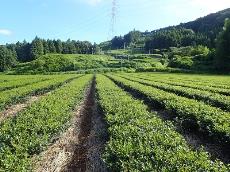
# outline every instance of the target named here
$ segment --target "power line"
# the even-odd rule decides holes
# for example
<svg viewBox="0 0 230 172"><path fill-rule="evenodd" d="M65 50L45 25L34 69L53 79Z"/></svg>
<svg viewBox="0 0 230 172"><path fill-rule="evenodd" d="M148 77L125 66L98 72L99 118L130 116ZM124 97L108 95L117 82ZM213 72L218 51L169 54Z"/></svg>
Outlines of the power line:
<svg viewBox="0 0 230 172"><path fill-rule="evenodd" d="M117 13L117 9L118 5L117 7L118 3L117 5L117 0L112 0L112 4L111 15L111 21L109 34L109 38L112 38L114 36L115 30L115 26Z"/></svg>
<svg viewBox="0 0 230 172"><path fill-rule="evenodd" d="M73 23L75 24L70 25L67 27L69 31L68 31L64 33L63 32L55 34L55 37L58 37L72 33L78 32L79 30L87 28L87 26L89 26L96 22L102 18L107 16L107 10L108 10L105 5L104 5L100 11L101 12L97 14L93 14L95 15L88 17L90 18L85 19L78 23Z"/></svg>

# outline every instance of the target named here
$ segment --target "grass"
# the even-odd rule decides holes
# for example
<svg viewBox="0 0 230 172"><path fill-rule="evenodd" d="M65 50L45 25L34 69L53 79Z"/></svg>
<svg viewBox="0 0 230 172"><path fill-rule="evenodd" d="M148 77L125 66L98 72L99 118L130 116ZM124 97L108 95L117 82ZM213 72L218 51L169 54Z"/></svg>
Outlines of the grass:
<svg viewBox="0 0 230 172"><path fill-rule="evenodd" d="M81 71L86 71L93 70L97 72L102 71L96 69L111 69L111 71L116 68L124 68L135 69L139 68L162 67L161 63L159 58L154 58L150 56L146 55L147 56L141 55L136 55L129 58L121 57L123 58L115 58L109 55L99 55L79 54L46 54L33 61L25 63L21 63L16 66L13 70L8 73L13 74L40 74L54 72L58 72Z"/></svg>

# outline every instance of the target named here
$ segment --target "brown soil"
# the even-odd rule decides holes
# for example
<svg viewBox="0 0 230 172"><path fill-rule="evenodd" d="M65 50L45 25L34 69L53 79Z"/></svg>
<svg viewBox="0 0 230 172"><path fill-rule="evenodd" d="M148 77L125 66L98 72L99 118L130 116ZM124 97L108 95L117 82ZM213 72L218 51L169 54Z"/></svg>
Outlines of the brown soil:
<svg viewBox="0 0 230 172"><path fill-rule="evenodd" d="M64 171L86 171L87 156L87 152L88 150L87 145L88 137L89 137L92 125L91 123L93 111L94 101L95 84L93 83L89 91L89 94L88 94L83 106L81 109L80 113L79 126L80 126L78 136L78 143L75 147L75 150L73 151L73 155L71 159L63 170Z"/></svg>
<svg viewBox="0 0 230 172"><path fill-rule="evenodd" d="M10 117L12 117L16 116L19 112L23 110L27 107L29 106L36 101L37 101L42 97L46 95L35 95L37 96L32 96L28 97L26 101L21 103L16 104L8 107L4 111L0 112L0 123L6 119Z"/></svg>
<svg viewBox="0 0 230 172"><path fill-rule="evenodd" d="M206 135L202 133L199 133L199 131L195 132L190 132L183 129L181 129L181 126L177 126L177 128L178 132L182 134L184 137L186 141L193 149L198 150L202 148L203 149L210 154L212 160L218 159L227 164L229 164L230 162L230 154L229 145L226 144L226 145L219 144L219 146L217 143L213 142L209 139L207 139Z"/></svg>
<svg viewBox="0 0 230 172"><path fill-rule="evenodd" d="M97 105L95 101L95 78L90 87L86 93L86 97L84 101L81 106L77 106L70 126L59 138L56 142L40 155L40 160L34 163L34 171L41 172L45 171L48 172L56 172L63 171L61 172L69 171L67 172L78 171L82 172L85 171L106 171L106 167L101 158L101 154L104 146L105 140L104 134L106 133L105 128L106 130L102 117L97 110Z"/></svg>
<svg viewBox="0 0 230 172"><path fill-rule="evenodd" d="M141 100L148 106L148 110L153 112L157 114L163 121L170 121L174 124L176 131L180 133L191 147L191 148L195 150L200 150L198 149L202 148L210 154L213 160L218 159L227 164L230 163L230 152L229 145L227 144L223 144L216 141L211 137L209 137L207 133L203 131L198 130L196 125L194 121L190 121L186 122L182 121L178 118L177 118L175 114L164 109L164 107L160 104L151 100L146 96L139 92L135 90L133 90L117 82L111 78L109 78L113 81L114 81L117 86L121 87L125 91L129 93L135 98Z"/></svg>
<svg viewBox="0 0 230 172"><path fill-rule="evenodd" d="M82 105L78 107L79 109L75 111L74 115L76 116L71 120L71 125L68 129L68 130L63 133L60 137L54 144L49 146L48 149L40 154L39 157L34 157L34 164L33 171L42 172L61 171L71 158L73 155L73 153L75 145L79 143L78 137L77 136L80 129L77 127L79 124L80 116L80 112L83 105Z"/></svg>
<svg viewBox="0 0 230 172"><path fill-rule="evenodd" d="M29 106L36 101L37 101L41 98L51 93L55 89L65 85L66 84L70 82L74 79L81 77L82 76L78 76L78 77L71 78L67 80L60 84L59 84L55 87L47 88L43 90L40 90L36 92L31 95L29 95L26 97L21 99L20 102L16 102L17 104L10 105L5 108L5 110L0 112L0 123L6 119L11 117L15 117L17 114L25 109Z"/></svg>
<svg viewBox="0 0 230 172"><path fill-rule="evenodd" d="M102 157L102 153L104 149L104 146L107 140L107 127L102 115L101 116L97 108L97 102L95 102L94 109L92 119L92 125L91 132L88 139L87 145L88 149L88 153L87 156L88 160L86 163L86 171L92 172L106 172L107 170L106 166L101 157Z"/></svg>

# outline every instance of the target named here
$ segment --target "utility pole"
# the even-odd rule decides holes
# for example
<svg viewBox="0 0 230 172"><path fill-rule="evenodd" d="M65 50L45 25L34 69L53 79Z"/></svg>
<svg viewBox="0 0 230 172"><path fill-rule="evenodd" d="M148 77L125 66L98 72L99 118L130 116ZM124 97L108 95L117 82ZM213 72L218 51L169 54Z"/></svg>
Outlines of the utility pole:
<svg viewBox="0 0 230 172"><path fill-rule="evenodd" d="M126 42L124 42L124 51L126 48Z"/></svg>

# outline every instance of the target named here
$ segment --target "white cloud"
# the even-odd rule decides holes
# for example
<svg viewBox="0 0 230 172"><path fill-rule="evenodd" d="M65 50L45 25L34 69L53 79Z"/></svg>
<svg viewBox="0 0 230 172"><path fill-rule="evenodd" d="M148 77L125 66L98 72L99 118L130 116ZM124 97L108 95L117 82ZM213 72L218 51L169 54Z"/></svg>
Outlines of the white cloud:
<svg viewBox="0 0 230 172"><path fill-rule="evenodd" d="M10 36L12 33L10 30L6 29L0 29L0 35Z"/></svg>

